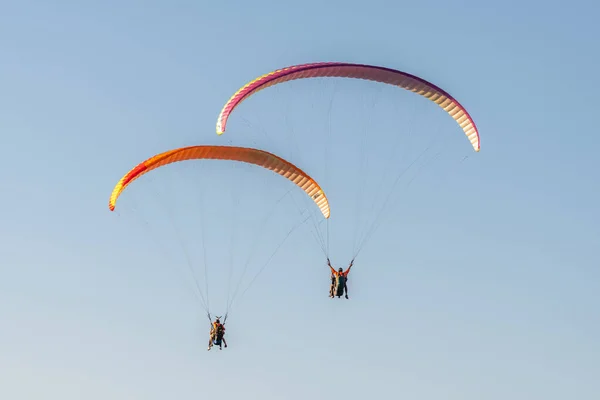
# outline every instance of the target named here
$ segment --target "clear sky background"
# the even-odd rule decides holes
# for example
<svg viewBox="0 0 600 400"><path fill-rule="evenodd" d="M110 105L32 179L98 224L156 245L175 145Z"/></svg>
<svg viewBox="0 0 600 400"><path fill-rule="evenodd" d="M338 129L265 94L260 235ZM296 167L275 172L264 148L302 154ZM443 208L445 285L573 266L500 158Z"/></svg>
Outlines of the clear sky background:
<svg viewBox="0 0 600 400"><path fill-rule="evenodd" d="M2 192L0 202L0 399L196 399L220 395L220 399L364 399L374 396L396 399L591 399L600 397L599 234L600 212L597 106L600 53L599 5L593 1L415 2L387 1L222 2L174 1L23 1L0 1L0 129ZM354 208L363 184L375 182L395 140L415 158L426 145L406 140L435 133L446 142L436 142L443 151L412 181L399 182L383 221L357 258L350 282L350 300L327 298L328 271L311 223L320 222L314 208L293 186L268 171L219 163L175 166L134 183L111 214L107 199L116 181L134 165L158 152L193 144L251 145L278 153L316 177L331 200L330 255L336 267L350 261L352 239L361 223ZM370 83L304 81L265 90L239 107L222 138L215 134L216 117L225 101L244 83L273 69L299 63L331 60L383 65L418 75L445 88L468 108L480 129L482 150L476 155L454 122L437 107L412 94ZM238 274L254 248L258 251L248 270L252 278L283 242L271 261L233 306L227 326L228 350L207 352L208 322L186 269L188 254L204 292L206 271L212 312L223 314L230 263ZM360 169L363 154L372 168Z"/></svg>

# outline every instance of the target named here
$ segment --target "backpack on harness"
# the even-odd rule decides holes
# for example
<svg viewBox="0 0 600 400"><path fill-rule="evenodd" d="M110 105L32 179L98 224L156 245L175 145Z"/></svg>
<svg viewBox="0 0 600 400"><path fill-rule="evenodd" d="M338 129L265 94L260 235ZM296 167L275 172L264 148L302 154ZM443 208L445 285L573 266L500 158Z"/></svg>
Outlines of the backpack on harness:
<svg viewBox="0 0 600 400"><path fill-rule="evenodd" d="M224 330L222 325L219 325L216 331L214 336L213 343L214 345L221 346L222 341L224 334Z"/></svg>
<svg viewBox="0 0 600 400"><path fill-rule="evenodd" d="M334 290L335 296L340 297L344 294L344 289L347 281L346 277L340 275L336 277L335 287Z"/></svg>

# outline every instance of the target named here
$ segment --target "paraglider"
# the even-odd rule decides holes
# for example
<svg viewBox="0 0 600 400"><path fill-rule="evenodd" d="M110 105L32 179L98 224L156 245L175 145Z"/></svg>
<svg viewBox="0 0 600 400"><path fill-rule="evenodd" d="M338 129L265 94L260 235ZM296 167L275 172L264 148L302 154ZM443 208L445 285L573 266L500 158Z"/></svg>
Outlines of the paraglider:
<svg viewBox="0 0 600 400"><path fill-rule="evenodd" d="M348 267L345 271L340 267L337 271L332 267L329 259L327 259L328 266L330 267L331 273L330 298L333 298L337 296L339 298L345 294L345 298L348 299L347 278L354 261L351 261Z"/></svg>
<svg viewBox="0 0 600 400"><path fill-rule="evenodd" d="M396 86L419 95L435 103L454 119L476 152L480 152L480 137L475 123L465 108L445 90L419 77L394 69L378 66L339 62L319 62L291 66L276 70L252 80L237 91L224 105L218 117L216 125L216 134L221 135L225 132L228 120L235 108L252 95L271 86L284 82L301 79L331 77L361 79ZM320 185L310 176L295 165L274 154L258 149L240 147L199 145L179 148L155 155L134 167L117 182L109 199L109 210L114 211L118 199L126 187L144 174L165 165L188 160L216 160L235 161L259 166L277 173L301 188L318 208L325 219L329 222L330 214L329 201ZM329 298L348 298L348 275L361 247L372 233L382 213L379 213L363 237L358 237L357 246L351 261L346 270L342 268L335 269L330 262L328 244L321 243L331 274ZM209 335L208 352L215 346L228 348L225 338L225 323L230 305L228 301L223 321L217 316L213 322L208 305L206 311L211 324ZM361 180L353 176L352 184L357 187ZM383 202L383 208L388 203L389 195ZM373 192L367 192L371 197L375 197ZM329 241L329 231L327 231L327 241ZM315 224L314 229L318 230L319 226ZM309 209L314 207L311 203Z"/></svg>
<svg viewBox="0 0 600 400"><path fill-rule="evenodd" d="M479 133L473 120L467 111L456 99L443 89L417 76L397 70L380 66L340 62L317 62L290 66L267 73L249 82L234 93L222 108L216 123L216 134L221 135L225 132L228 120L234 109L247 99L263 89L289 81L313 78L348 78L366 80L395 86L413 92L435 103L454 119L468 139L472 147L476 152L480 152L480 142ZM321 237L317 237L328 260L328 264L331 270L330 298L343 296L348 299L347 284L347 276L352 265L352 261L346 271L340 270L336 271L329 262L328 246ZM372 233L381 213L373 220L373 227L368 229L356 248L352 260L356 258L360 249ZM390 195L383 203L385 208ZM373 198L375 193L370 192Z"/></svg>
<svg viewBox="0 0 600 400"><path fill-rule="evenodd" d="M220 317L216 317L215 321L211 324L209 344L208 345L209 352L213 346L219 346L219 349L222 350L222 344L227 349L227 343L224 337L225 331L224 323L220 323Z"/></svg>
<svg viewBox="0 0 600 400"><path fill-rule="evenodd" d="M118 181L113 190L109 200L109 210L114 211L118 199L125 189L135 180L147 173L163 166L187 160L213 160L236 161L248 164L252 164L272 171L300 187L318 208L323 216L327 219L330 215L329 203L327 197L319 185L314 179L299 168L287 161L271 153L256 149L240 147L199 145L180 148L164 152L149 158L133 168ZM222 324L219 316L213 323L207 303L203 303L208 317L211 322L210 338L208 351L214 346L227 347L227 343L224 337L225 331L224 323L227 319L228 311L226 313ZM229 298L227 307L230 307L233 299Z"/></svg>

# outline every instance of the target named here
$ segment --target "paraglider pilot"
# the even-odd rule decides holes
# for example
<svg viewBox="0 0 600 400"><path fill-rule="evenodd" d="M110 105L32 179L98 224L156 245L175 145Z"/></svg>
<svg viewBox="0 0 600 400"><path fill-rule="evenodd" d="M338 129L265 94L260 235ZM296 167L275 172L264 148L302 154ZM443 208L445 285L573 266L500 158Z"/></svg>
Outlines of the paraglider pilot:
<svg viewBox="0 0 600 400"><path fill-rule="evenodd" d="M345 298L348 299L347 277L353 264L353 259L350 263L349 266L345 272L341 267L337 271L332 267L329 259L327 259L328 266L330 267L331 273L330 298L334 298L336 295L339 299L345 292Z"/></svg>
<svg viewBox="0 0 600 400"><path fill-rule="evenodd" d="M211 324L210 337L209 341L208 350L212 350L211 349L213 345L218 345L221 351L223 343L226 349L227 345L225 338L224 340L225 329L224 325L220 323L220 318L217 317L214 323Z"/></svg>

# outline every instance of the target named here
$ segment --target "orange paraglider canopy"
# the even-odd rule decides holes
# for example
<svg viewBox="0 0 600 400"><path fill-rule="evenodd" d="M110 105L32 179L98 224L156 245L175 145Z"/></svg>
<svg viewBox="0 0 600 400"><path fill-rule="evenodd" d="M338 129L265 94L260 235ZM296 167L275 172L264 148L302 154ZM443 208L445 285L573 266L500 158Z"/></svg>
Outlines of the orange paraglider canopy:
<svg viewBox="0 0 600 400"><path fill-rule="evenodd" d="M259 166L272 171L291 181L303 190L314 202L319 208L325 218L329 218L330 214L329 204L326 195L316 181L299 168L287 161L273 154L261 150L249 148L228 146L192 146L171 150L154 156L137 165L121 178L114 188L109 200L109 210L114 211L117 199L129 184L146 173L162 166L177 162L198 159L226 160L242 162Z"/></svg>

